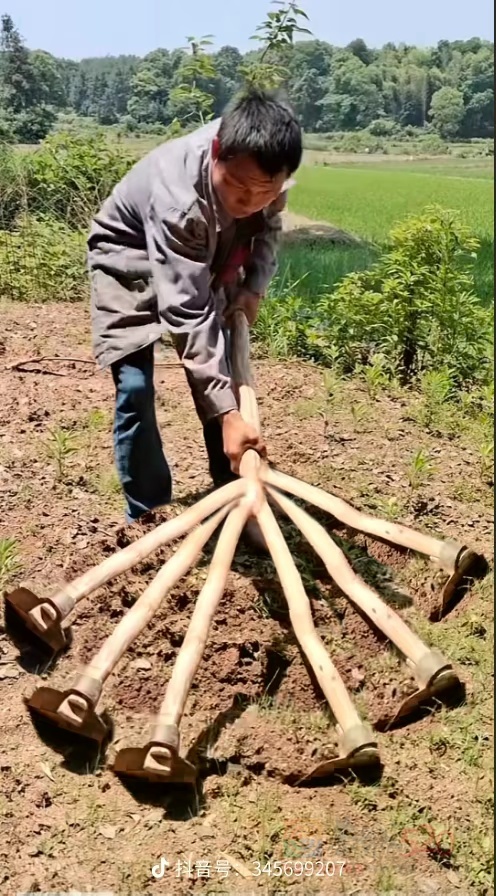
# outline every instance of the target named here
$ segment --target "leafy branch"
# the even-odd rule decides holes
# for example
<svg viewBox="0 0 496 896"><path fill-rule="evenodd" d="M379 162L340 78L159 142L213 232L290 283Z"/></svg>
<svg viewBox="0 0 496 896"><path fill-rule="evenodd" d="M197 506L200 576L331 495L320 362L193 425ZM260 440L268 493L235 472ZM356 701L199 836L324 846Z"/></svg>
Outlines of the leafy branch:
<svg viewBox="0 0 496 896"><path fill-rule="evenodd" d="M306 34L311 35L311 31L303 25L303 21L308 21L308 16L295 0L288 2L284 0L272 0L272 4L279 8L269 12L264 22L259 25L251 39L263 43L263 49L259 58L242 66L241 73L246 83L251 86L270 89L278 87L285 79L287 75L287 68L283 63L283 58L286 50L293 46L295 34Z"/></svg>
<svg viewBox="0 0 496 896"><path fill-rule="evenodd" d="M201 38L191 36L187 37L188 47L182 49L188 52L181 63L178 73L181 82L172 89L170 96L172 106L181 109L181 119L191 118L198 120L203 124L211 118L214 99L212 94L203 89L206 82L217 77L217 73L212 56L206 52L206 48L212 45L212 35L206 35Z"/></svg>

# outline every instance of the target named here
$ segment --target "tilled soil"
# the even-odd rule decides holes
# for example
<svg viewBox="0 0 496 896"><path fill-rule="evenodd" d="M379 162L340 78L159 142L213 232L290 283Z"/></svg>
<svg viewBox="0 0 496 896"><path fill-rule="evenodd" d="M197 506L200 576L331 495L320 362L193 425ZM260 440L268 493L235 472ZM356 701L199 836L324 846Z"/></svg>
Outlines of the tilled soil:
<svg viewBox="0 0 496 896"><path fill-rule="evenodd" d="M270 840L296 836L295 823L306 837L318 831L330 858L360 854L355 833L368 831L368 822L342 785L298 790L292 785L318 763L337 754L336 730L325 700L299 649L272 564L240 543L227 587L214 621L183 719L181 752L201 770L194 795L182 788L138 788L116 778L109 767L118 748L145 743L207 572L212 544L197 568L174 588L148 627L131 646L107 682L98 709L111 719L113 735L106 754L95 755L43 726L35 729L22 700L42 684L65 688L75 670L89 661L174 549L171 545L81 602L71 618L72 645L52 665L44 664L38 653L0 633L1 724L0 885L5 896L30 889L111 889L117 894L166 892L150 873L160 855L221 859L225 852L238 858L271 853ZM112 385L109 375L96 371L90 360L88 312L78 306L2 307L0 441L0 537L16 539L20 568L4 568L5 586L23 584L46 595L192 503L209 485L204 447L184 376L168 349L157 352L156 386L159 423L175 479L175 505L157 512L152 522L126 529L112 467ZM320 370L300 363L277 364L259 361L255 366L260 409L271 459L278 468L329 489L359 506L370 491L389 497L408 492L405 458L416 449L419 436L414 424L405 420L402 400L378 399L374 411L377 424L355 432L346 403L332 410L332 437L319 415L301 411L323 396ZM386 641L346 600L318 560L288 523L282 524L309 595L314 622L354 700L372 724L394 714L401 700L415 689L414 679ZM352 565L399 613L433 610L432 568L413 564L408 553L357 534L316 510L315 517L349 549ZM423 520L407 509L405 523L442 532L489 552L492 532L489 500L466 506L452 495L453 476L471 476L473 452L452 441L437 448L438 472L425 488L425 506L436 506L436 513ZM171 892L273 892L277 882L250 880L232 871L228 881L169 877ZM385 737L404 740L406 756L412 730L426 734L433 719L426 717ZM345 892L365 892L374 875L366 861L359 877L347 882ZM293 892L330 892L339 882L326 879L293 885ZM440 887L448 886L422 859L420 871ZM60 429L74 431L74 450L66 450ZM380 844L381 825L366 837Z"/></svg>

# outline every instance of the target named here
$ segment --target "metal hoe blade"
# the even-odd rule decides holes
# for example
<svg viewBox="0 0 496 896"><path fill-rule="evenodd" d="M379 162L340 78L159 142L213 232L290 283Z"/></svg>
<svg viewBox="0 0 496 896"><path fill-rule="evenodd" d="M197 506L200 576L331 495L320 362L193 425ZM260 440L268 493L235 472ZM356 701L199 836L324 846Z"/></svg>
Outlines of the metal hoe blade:
<svg viewBox="0 0 496 896"><path fill-rule="evenodd" d="M26 702L27 708L36 714L45 718L58 727L80 736L95 741L100 744L105 740L109 732L109 728L103 721L91 705L85 701L84 716L80 723L73 715L73 721L65 714L61 714L60 710L68 700L74 701L77 697L71 690L61 691L57 689L48 687L42 687L37 689Z"/></svg>
<svg viewBox="0 0 496 896"><path fill-rule="evenodd" d="M447 703L457 697L462 698L465 692L465 688L453 669L449 667L441 671L435 679L424 687L419 689L403 701L397 711L392 717L381 720L379 724L382 730L387 730L420 710L429 708L436 699L441 703Z"/></svg>
<svg viewBox="0 0 496 896"><path fill-rule="evenodd" d="M17 630L19 639L30 641L35 638L36 644L44 650L48 647L54 655L64 649L68 643L68 636L62 627L56 610L47 599L42 599L28 589L21 587L4 596L7 631Z"/></svg>
<svg viewBox="0 0 496 896"><path fill-rule="evenodd" d="M462 590L470 585L471 580L482 577L487 573L488 567L486 559L481 555L469 548L463 548L456 562L455 569L451 576L443 588L441 598L441 606L437 612L432 615L439 618L452 601L457 591Z"/></svg>
<svg viewBox="0 0 496 896"><path fill-rule="evenodd" d="M362 772L366 770L379 770L382 766L377 741L369 725L363 723L340 733L340 755L334 759L326 760L316 765L311 771L296 782L296 787L316 779L329 777L339 772L352 771Z"/></svg>
<svg viewBox="0 0 496 896"><path fill-rule="evenodd" d="M164 783L195 783L198 773L195 766L181 757L167 745L155 742L149 742L142 748L126 748L119 751L114 761L113 768L114 773L119 776L126 776L148 780L153 783L159 782Z"/></svg>
<svg viewBox="0 0 496 896"><path fill-rule="evenodd" d="M301 786L315 780L331 777L340 772L356 772L362 775L364 771L372 771L382 769L382 764L378 748L374 742L369 745L365 745L347 755L342 755L330 760L325 760L317 765L306 775L297 781L295 786Z"/></svg>

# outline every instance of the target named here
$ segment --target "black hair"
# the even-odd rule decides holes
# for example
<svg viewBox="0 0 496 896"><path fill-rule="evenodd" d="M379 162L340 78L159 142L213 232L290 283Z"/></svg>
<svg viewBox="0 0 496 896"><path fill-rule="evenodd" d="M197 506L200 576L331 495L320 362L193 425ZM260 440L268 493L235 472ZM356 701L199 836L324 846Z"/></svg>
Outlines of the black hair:
<svg viewBox="0 0 496 896"><path fill-rule="evenodd" d="M300 166L303 151L301 127L289 104L278 95L253 88L249 88L235 98L222 115L218 136L219 140L219 160L225 161L238 155L245 154L252 156L265 174L272 177L284 172L291 174Z"/></svg>

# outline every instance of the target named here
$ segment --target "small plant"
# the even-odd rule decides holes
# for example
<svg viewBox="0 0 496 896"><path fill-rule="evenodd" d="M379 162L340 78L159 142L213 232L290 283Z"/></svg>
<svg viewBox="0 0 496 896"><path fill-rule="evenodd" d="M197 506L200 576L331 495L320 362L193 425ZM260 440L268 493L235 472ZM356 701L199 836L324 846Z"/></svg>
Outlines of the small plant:
<svg viewBox="0 0 496 896"><path fill-rule="evenodd" d="M375 506L379 513L390 521L395 521L399 519L402 513L402 506L400 501L394 496L387 499L376 499Z"/></svg>
<svg viewBox="0 0 496 896"><path fill-rule="evenodd" d="M438 432L443 426L446 416L446 406L454 394L452 377L448 367L438 370L426 371L421 378L421 389L422 397L415 414L417 422L426 429L432 432Z"/></svg>
<svg viewBox="0 0 496 896"><path fill-rule="evenodd" d="M364 368L364 373L368 394L371 399L375 400L383 389L387 386L390 378L388 374L388 366L386 358L383 354L375 354L372 359L370 364Z"/></svg>
<svg viewBox="0 0 496 896"><path fill-rule="evenodd" d="M113 504L116 498L122 496L122 487L117 472L113 469L102 471L97 474L89 477L89 490L97 494L103 499Z"/></svg>
<svg viewBox="0 0 496 896"><path fill-rule="evenodd" d="M334 404L341 397L343 389L344 383L343 379L337 370L332 368L324 371L324 387L326 392L327 402L330 404Z"/></svg>
<svg viewBox="0 0 496 896"><path fill-rule="evenodd" d="M60 427L50 431L50 440L47 445L47 450L49 455L53 460L55 464L57 476L58 480L63 480L66 475L68 460L78 449L75 439L74 433L65 430Z"/></svg>
<svg viewBox="0 0 496 896"><path fill-rule="evenodd" d="M281 301L269 297L262 303L254 329L255 336L259 344L264 346L269 356L273 358L284 359L301 356L306 357L311 357L311 348L309 344L309 326L311 318L311 311L305 301L294 292L298 284L290 284L285 291Z"/></svg>
<svg viewBox="0 0 496 896"><path fill-rule="evenodd" d="M489 440L484 442L483 442L480 448L480 474L483 482L492 481L494 477L494 440Z"/></svg>
<svg viewBox="0 0 496 896"><path fill-rule="evenodd" d="M0 592L3 591L8 581L20 571L21 567L17 544L15 540L11 538L2 538L0 541Z"/></svg>
<svg viewBox="0 0 496 896"><path fill-rule="evenodd" d="M410 487L415 490L421 487L434 473L434 467L428 453L423 449L419 449L413 457L409 468L408 475Z"/></svg>
<svg viewBox="0 0 496 896"><path fill-rule="evenodd" d="M90 410L85 423L85 427L88 431L95 432L100 432L106 428L108 421L108 416L106 412L98 408Z"/></svg>
<svg viewBox="0 0 496 896"><path fill-rule="evenodd" d="M365 786L360 782L353 782L349 788L349 795L353 803L361 809L361 810L373 813L377 811L379 806L378 799L378 791L376 787L372 786Z"/></svg>
<svg viewBox="0 0 496 896"><path fill-rule="evenodd" d="M94 453L94 448L97 434L105 430L108 425L108 415L98 407L90 411L84 423L84 428L86 432L86 447L85 470L87 473Z"/></svg>
<svg viewBox="0 0 496 896"><path fill-rule="evenodd" d="M392 869L387 867L385 867L380 869L375 884L375 892L378 894L387 894L389 893L394 894L397 890L398 879Z"/></svg>
<svg viewBox="0 0 496 896"><path fill-rule="evenodd" d="M361 423L366 421L370 416L369 412L369 408L365 404L361 403L362 404L352 404L350 408L354 424L355 431L359 431L359 427Z"/></svg>

